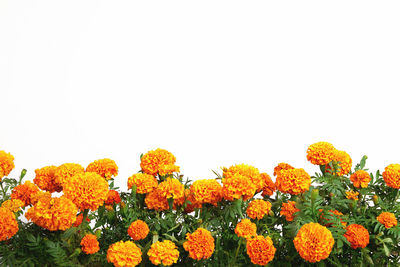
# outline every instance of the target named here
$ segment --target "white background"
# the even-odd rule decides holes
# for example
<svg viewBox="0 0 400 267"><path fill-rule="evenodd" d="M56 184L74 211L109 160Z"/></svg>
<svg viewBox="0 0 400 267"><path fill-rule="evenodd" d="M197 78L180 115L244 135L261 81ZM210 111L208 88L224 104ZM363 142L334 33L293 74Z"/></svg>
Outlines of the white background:
<svg viewBox="0 0 400 267"><path fill-rule="evenodd" d="M120 169L116 182L124 189L128 177L139 170L139 154L161 147L176 155L182 173L193 179L215 178L211 171L238 163L250 164L272 175L275 164L283 162L306 169L311 175L319 169L306 161L306 149L311 143L327 140L339 149L347 151L356 163L365 154L369 155L368 165L373 172L391 163L400 163L399 120L400 58L400 1L206 1L53 1L0 1L0 149L14 154L16 167L11 176L17 176L23 167L28 169L27 179L34 179L34 169L73 161L85 166L93 160L107 157L116 161Z"/></svg>

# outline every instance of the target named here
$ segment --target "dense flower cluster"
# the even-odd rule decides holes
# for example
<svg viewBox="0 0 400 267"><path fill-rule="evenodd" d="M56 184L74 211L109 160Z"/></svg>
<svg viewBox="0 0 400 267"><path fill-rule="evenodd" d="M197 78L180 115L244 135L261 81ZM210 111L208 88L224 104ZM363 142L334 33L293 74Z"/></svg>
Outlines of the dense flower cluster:
<svg viewBox="0 0 400 267"><path fill-rule="evenodd" d="M109 190L107 195L107 199L105 200L105 204L108 205L118 204L122 201L121 200L119 193L115 190Z"/></svg>
<svg viewBox="0 0 400 267"><path fill-rule="evenodd" d="M254 196L254 195L256 191L256 187L253 182L249 178L238 173L235 174L235 175L229 178L223 178L222 181L223 184L222 193L224 199L232 201L236 199L241 199L239 198L243 197L243 200L247 200Z"/></svg>
<svg viewBox="0 0 400 267"><path fill-rule="evenodd" d="M333 158L332 160L337 163L338 163L338 167L339 167L336 173L336 175L341 176L348 174L350 172L352 165L352 160L348 153L344 151L336 150L335 149ZM326 164L326 170L329 172L333 172L328 164L327 166Z"/></svg>
<svg viewBox="0 0 400 267"><path fill-rule="evenodd" d="M33 181L40 189L47 191L51 193L55 192L59 192L62 190L62 186L58 183L56 182L55 177L55 173L58 167L54 166L47 166L40 169L36 169L35 172L36 175Z"/></svg>
<svg viewBox="0 0 400 267"><path fill-rule="evenodd" d="M247 253L253 264L264 265L268 264L271 260L272 261L275 255L276 249L273 245L272 239L268 236L267 237L261 236L260 235L253 238L247 240L247 244L246 245L247 249Z"/></svg>
<svg viewBox="0 0 400 267"><path fill-rule="evenodd" d="M207 203L215 205L222 199L222 186L214 179L204 179L202 180L198 180L194 181L190 188L190 189L193 194L196 201L196 203L199 203L203 204Z"/></svg>
<svg viewBox="0 0 400 267"><path fill-rule="evenodd" d="M186 236L187 242L186 240L183 244L184 249L189 252L189 257L196 260L206 259L210 258L214 251L215 246L214 243L214 239L209 231L203 228L199 228L191 234L187 232Z"/></svg>
<svg viewBox="0 0 400 267"><path fill-rule="evenodd" d="M391 164L387 166L382 174L382 176L387 186L392 187L390 188L400 189L400 164Z"/></svg>
<svg viewBox="0 0 400 267"><path fill-rule="evenodd" d="M270 176L266 173L262 173L260 174L263 180L262 196L267 196L265 195L272 196L275 191L276 191L276 187Z"/></svg>
<svg viewBox="0 0 400 267"><path fill-rule="evenodd" d="M246 210L247 215L251 218L254 219L261 219L265 216L264 215L269 213L271 209L272 205L270 202L262 200L263 199L257 199L250 202Z"/></svg>
<svg viewBox="0 0 400 267"><path fill-rule="evenodd" d="M86 234L82 239L80 243L82 250L85 254L93 254L99 251L99 243L97 240L97 239L96 235L90 234Z"/></svg>
<svg viewBox="0 0 400 267"><path fill-rule="evenodd" d="M350 176L350 179L353 184L356 188L361 188L359 187L366 188L371 180L371 178L367 171L362 170L358 170Z"/></svg>
<svg viewBox="0 0 400 267"><path fill-rule="evenodd" d="M307 150L307 160L311 162L312 164L317 165L325 165L332 161L334 158L336 149L335 149L333 145L327 142L318 142L309 146Z"/></svg>
<svg viewBox="0 0 400 267"><path fill-rule="evenodd" d="M345 232L344 236L350 243L352 248L354 249L361 248L365 248L369 243L369 234L367 229L361 225L357 224L350 224L346 229L346 234Z"/></svg>
<svg viewBox="0 0 400 267"><path fill-rule="evenodd" d="M103 159L96 160L88 165L86 169L86 172L94 172L98 174L107 180L111 179L116 176L118 175L118 167L115 162L116 161L107 158Z"/></svg>
<svg viewBox="0 0 400 267"><path fill-rule="evenodd" d="M286 203L282 203L282 207L280 213L281 216L285 216L287 222L288 221L293 221L294 217L294 214L299 211L301 210L297 209L295 205L297 203L294 201L289 201Z"/></svg>
<svg viewBox="0 0 400 267"><path fill-rule="evenodd" d="M258 169L252 166L244 164L238 164L227 168L223 168L223 177L227 179L234 177L237 174L239 174L246 177L250 179L250 180L254 185L256 189L257 192L261 191L263 187L264 184L263 177L262 178Z"/></svg>
<svg viewBox="0 0 400 267"><path fill-rule="evenodd" d="M149 228L145 221L139 220L135 220L137 221L132 222L128 229L128 233L131 238L136 241L139 240L146 238L149 232Z"/></svg>
<svg viewBox="0 0 400 267"><path fill-rule="evenodd" d="M394 214L390 212L382 212L376 219L382 224L386 227L384 228L390 228L397 225L398 222Z"/></svg>
<svg viewBox="0 0 400 267"><path fill-rule="evenodd" d="M155 265L160 265L161 263L165 266L168 266L174 264L172 263L176 263L179 257L179 251L178 251L176 246L172 241L168 240L161 241L163 242L157 241L158 242L152 244L147 254L148 255L151 262Z"/></svg>
<svg viewBox="0 0 400 267"><path fill-rule="evenodd" d="M328 258L335 242L331 232L325 227L317 223L308 223L301 227L293 241L296 249L301 257L305 260L312 263L318 262L327 258Z"/></svg>
<svg viewBox="0 0 400 267"><path fill-rule="evenodd" d="M25 205L23 201L19 199L10 199L5 201L1 204L2 209L3 208L5 208L13 212L16 212L22 209Z"/></svg>
<svg viewBox="0 0 400 267"><path fill-rule="evenodd" d="M4 151L0 150L0 182L4 176L8 176L9 174L15 166L14 163L14 158L11 154Z"/></svg>
<svg viewBox="0 0 400 267"><path fill-rule="evenodd" d="M3 241L9 239L15 235L18 231L19 230L17 221L14 213L8 209L6 208L0 207L0 241Z"/></svg>
<svg viewBox="0 0 400 267"><path fill-rule="evenodd" d="M292 169L282 170L278 172L275 184L278 190L284 193L288 193L293 195L297 195L304 192L308 190L311 184L311 178L309 174L305 170L301 168L294 168Z"/></svg>
<svg viewBox="0 0 400 267"><path fill-rule="evenodd" d="M128 178L128 189L130 189L134 186L136 186L136 192L140 194L146 194L154 190L158 185L156 178L152 175L147 174L143 173L137 173Z"/></svg>
<svg viewBox="0 0 400 267"><path fill-rule="evenodd" d="M158 149L150 151L145 154L141 157L141 163L140 165L143 172L152 175L156 175L158 174L162 176L175 172L179 172L179 167L175 165L176 159L174 155L166 150L158 148Z"/></svg>
<svg viewBox="0 0 400 267"><path fill-rule="evenodd" d="M257 235L256 230L257 232L257 227L255 223L253 223L248 219L243 219L236 225L235 230L234 230L237 236L246 238L247 239L254 237Z"/></svg>
<svg viewBox="0 0 400 267"><path fill-rule="evenodd" d="M131 241L119 241L109 246L107 253L107 261L113 263L117 267L133 267L138 265L142 260L142 253L139 247Z"/></svg>
<svg viewBox="0 0 400 267"><path fill-rule="evenodd" d="M32 183L28 180L29 181L25 181L24 183L17 186L12 190L11 199L19 199L23 201L25 206L27 206L31 204L31 196L39 191L39 189L36 185Z"/></svg>
<svg viewBox="0 0 400 267"><path fill-rule="evenodd" d="M79 164L73 163L67 163L60 165L56 170L54 176L55 183L60 185L63 186L65 181L69 180L72 177L77 174L80 174L85 172L84 168Z"/></svg>
<svg viewBox="0 0 400 267"><path fill-rule="evenodd" d="M358 200L358 197L359 193L352 190L345 192L346 194L346 198L350 200Z"/></svg>

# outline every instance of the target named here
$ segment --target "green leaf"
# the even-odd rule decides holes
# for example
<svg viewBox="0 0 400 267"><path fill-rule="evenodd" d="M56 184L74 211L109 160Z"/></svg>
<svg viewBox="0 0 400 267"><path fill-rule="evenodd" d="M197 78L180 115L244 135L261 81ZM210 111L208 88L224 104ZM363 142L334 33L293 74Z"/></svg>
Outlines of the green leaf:
<svg viewBox="0 0 400 267"><path fill-rule="evenodd" d="M385 245L387 244L383 244L384 250L386 256L389 257L390 253L390 252L387 246Z"/></svg>

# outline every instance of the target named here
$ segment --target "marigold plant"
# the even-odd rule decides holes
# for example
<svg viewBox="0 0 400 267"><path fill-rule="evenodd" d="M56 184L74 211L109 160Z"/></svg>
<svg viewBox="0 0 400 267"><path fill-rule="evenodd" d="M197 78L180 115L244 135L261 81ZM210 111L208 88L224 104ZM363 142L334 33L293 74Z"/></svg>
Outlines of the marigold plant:
<svg viewBox="0 0 400 267"><path fill-rule="evenodd" d="M85 171L83 167L79 164L73 163L66 163L57 167L55 171L54 177L55 183L60 185L63 186L65 181L69 180L72 177L77 174L84 173Z"/></svg>
<svg viewBox="0 0 400 267"><path fill-rule="evenodd" d="M266 173L262 173L260 174L263 180L262 196L267 196L265 195L272 196L275 191L276 191L276 187L270 176Z"/></svg>
<svg viewBox="0 0 400 267"><path fill-rule="evenodd" d="M11 199L4 201L1 205L2 208L5 208L13 212L16 212L20 210L25 206L25 204L22 200L18 199Z"/></svg>
<svg viewBox="0 0 400 267"><path fill-rule="evenodd" d="M31 196L36 193L39 192L39 188L34 184L29 181L27 181L23 184L21 184L17 186L12 190L11 199L18 199L24 202L24 205L27 206L31 204Z"/></svg>
<svg viewBox="0 0 400 267"><path fill-rule="evenodd" d="M371 178L367 171L362 170L358 170L350 176L350 179L354 186L354 187L359 188L366 188L371 180Z"/></svg>
<svg viewBox="0 0 400 267"><path fill-rule="evenodd" d="M384 180L387 186L388 186L395 189L400 189L400 164L391 164L387 166L382 174Z"/></svg>
<svg viewBox="0 0 400 267"><path fill-rule="evenodd" d="M385 226L385 228L390 228L397 225L398 222L394 214L390 212L383 212L375 219Z"/></svg>
<svg viewBox="0 0 400 267"><path fill-rule="evenodd" d="M152 244L147 254L148 255L151 262L155 265L160 265L161 263L165 266L169 266L177 262L179 255L179 251L178 251L176 246L172 241L168 240L161 241L163 242L157 241L158 242Z"/></svg>
<svg viewBox="0 0 400 267"><path fill-rule="evenodd" d="M143 173L137 173L128 178L128 189L130 189L134 186L136 186L136 192L140 194L146 194L154 190L158 185L157 179L152 175L147 174Z"/></svg>
<svg viewBox="0 0 400 267"><path fill-rule="evenodd" d="M88 165L86 168L86 172L94 172L98 174L107 180L111 179L116 176L118 175L118 167L115 162L116 161L107 158L103 159L96 160Z"/></svg>
<svg viewBox="0 0 400 267"><path fill-rule="evenodd" d="M218 204L217 203L221 201L222 197L222 186L216 180L212 179L206 179L202 180L198 180L194 181L190 188L192 192L196 202L197 203L205 204L206 203L213 204L214 206Z"/></svg>
<svg viewBox="0 0 400 267"><path fill-rule="evenodd" d="M248 219L243 219L236 225L235 232L237 235L238 236L247 239L251 238L257 235L257 227L255 223L253 223Z"/></svg>
<svg viewBox="0 0 400 267"><path fill-rule="evenodd" d="M295 169L282 170L277 173L276 186L278 190L284 193L288 193L293 195L297 195L304 192L308 190L311 184L311 178L309 174L305 170L301 168Z"/></svg>
<svg viewBox="0 0 400 267"><path fill-rule="evenodd" d="M18 231L19 230L18 223L15 216L13 212L6 208L0 207L0 241L3 241L9 239L15 235Z"/></svg>
<svg viewBox="0 0 400 267"><path fill-rule="evenodd" d="M206 259L210 258L214 251L215 246L214 243L214 239L209 231L203 228L199 228L191 234L187 232L186 237L187 241L183 242L183 248L189 252L189 257L196 260Z"/></svg>
<svg viewBox="0 0 400 267"><path fill-rule="evenodd" d="M8 176L15 166L14 163L14 156L13 156L9 153L6 152L2 150L0 150L0 181L4 176Z"/></svg>
<svg viewBox="0 0 400 267"><path fill-rule="evenodd" d="M307 160L311 162L312 164L317 165L325 165L331 162L334 158L336 150L334 146L331 144L327 142L318 142L309 146L307 150Z"/></svg>
<svg viewBox="0 0 400 267"><path fill-rule="evenodd" d="M282 203L282 207L280 213L281 216L285 216L287 222L288 221L293 221L295 213L300 211L300 209L297 209L296 206L296 202L294 201L289 201L286 203Z"/></svg>
<svg viewBox="0 0 400 267"><path fill-rule="evenodd" d="M140 165L143 172L147 174L153 175L157 175L157 174L162 176L170 174L174 172L179 172L179 166L175 166L176 159L174 155L166 150L158 148L158 149L150 151L145 154L141 157L141 163Z"/></svg>
<svg viewBox="0 0 400 267"><path fill-rule="evenodd" d="M107 261L113 263L114 266L122 267L126 266L127 267L133 267L138 265L142 260L142 253L140 248L134 243L130 241L119 241L109 246L107 253Z"/></svg>
<svg viewBox="0 0 400 267"><path fill-rule="evenodd" d="M247 253L253 264L261 265L265 265L269 263L269 262L273 260L276 250L276 249L273 244L272 240L269 236L265 237L259 235L255 237L247 240L246 249L247 249Z"/></svg>
<svg viewBox="0 0 400 267"><path fill-rule="evenodd" d="M350 224L346 229L346 234L345 232L344 236L350 243L352 248L354 249L361 248L365 248L369 243L369 239L370 237L367 229L361 225L357 224Z"/></svg>
<svg viewBox="0 0 400 267"><path fill-rule="evenodd" d="M256 168L252 166L244 164L238 164L227 168L223 168L223 176L226 180L233 177L237 174L239 174L246 177L250 179L250 180L254 185L256 189L257 192L261 190L262 190L264 183L263 178L260 174L259 170Z"/></svg>
<svg viewBox="0 0 400 267"><path fill-rule="evenodd" d="M262 200L263 199L257 199L250 202L246 210L247 215L251 218L254 219L261 219L265 216L264 215L269 213L271 209L272 205L270 202Z"/></svg>
<svg viewBox="0 0 400 267"><path fill-rule="evenodd" d="M55 173L58 167L54 166L48 166L38 169L36 169L35 172L36 175L33 181L39 188L43 190L48 191L51 193L55 192L59 192L63 189L62 188L61 184L57 183L55 179Z"/></svg>
<svg viewBox="0 0 400 267"><path fill-rule="evenodd" d="M149 232L149 228L146 222L145 222L141 220L137 220L133 222L132 222L128 229L128 233L131 238L136 241L139 240L146 238Z"/></svg>
<svg viewBox="0 0 400 267"><path fill-rule="evenodd" d="M80 243L82 250L85 254L93 254L99 251L99 243L97 240L97 239L96 235L90 234L86 234L82 239Z"/></svg>
<svg viewBox="0 0 400 267"><path fill-rule="evenodd" d="M252 181L247 177L237 173L235 175L229 178L223 178L222 181L223 185L222 192L223 198L227 200L233 201L233 200L242 198L245 200L247 200L254 196L256 192L256 187Z"/></svg>

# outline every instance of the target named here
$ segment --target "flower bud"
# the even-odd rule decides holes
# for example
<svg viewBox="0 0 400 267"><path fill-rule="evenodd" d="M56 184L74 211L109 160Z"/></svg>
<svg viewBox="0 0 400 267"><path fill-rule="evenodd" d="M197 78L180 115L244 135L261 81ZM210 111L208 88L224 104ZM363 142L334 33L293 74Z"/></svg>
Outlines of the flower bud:
<svg viewBox="0 0 400 267"><path fill-rule="evenodd" d="M373 196L373 201L376 206L378 203L378 196L376 195Z"/></svg>
<svg viewBox="0 0 400 267"><path fill-rule="evenodd" d="M316 196L319 196L319 190L317 189L313 189L311 193L311 200L314 201L316 201L314 200L318 197Z"/></svg>

